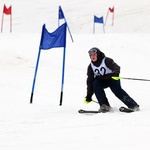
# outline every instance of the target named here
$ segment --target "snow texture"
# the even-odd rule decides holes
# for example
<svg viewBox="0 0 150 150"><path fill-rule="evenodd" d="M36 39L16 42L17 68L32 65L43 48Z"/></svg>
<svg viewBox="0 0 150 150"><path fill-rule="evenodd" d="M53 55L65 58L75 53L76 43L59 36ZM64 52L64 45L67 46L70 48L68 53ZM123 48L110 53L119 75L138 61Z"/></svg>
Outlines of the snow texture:
<svg viewBox="0 0 150 150"><path fill-rule="evenodd" d="M114 96L110 89L106 89L106 93L110 103L113 108L113 112L103 114L85 115L77 113L79 109L99 110L99 105L96 103L85 104L83 100L86 95L86 75L87 67L90 61L87 51L92 47L98 47L109 57L113 58L115 62L121 66L121 76L139 78L150 79L149 59L150 53L149 49L150 35L150 0L104 0L76 0L72 1L68 0L7 0L0 0L1 14L5 3L8 8L12 4L12 10L13 24L12 33L9 33L9 16L4 15L4 24L3 31L0 35L0 116L0 150L60 150L58 149L68 150L150 150L150 122L149 118L150 114L150 95L149 90L150 86L150 82L146 81L121 80L122 87L140 106L141 111L133 113L123 113L119 112L118 108L125 105L121 101ZM72 43L69 33L67 31L66 61L63 100L62 106L59 106L61 85L63 48L57 48L44 51L41 51L40 61L38 69L33 99L33 104L30 104L30 99L33 80L38 52L41 35L42 26L45 22L49 32L53 32L58 26L58 8L59 4L62 8L74 40ZM109 7L115 7L114 23L113 27L110 12L105 29L104 35L102 24L96 24L95 29L97 33L93 34L93 21L94 15L105 18ZM95 95L92 99L96 100Z"/></svg>

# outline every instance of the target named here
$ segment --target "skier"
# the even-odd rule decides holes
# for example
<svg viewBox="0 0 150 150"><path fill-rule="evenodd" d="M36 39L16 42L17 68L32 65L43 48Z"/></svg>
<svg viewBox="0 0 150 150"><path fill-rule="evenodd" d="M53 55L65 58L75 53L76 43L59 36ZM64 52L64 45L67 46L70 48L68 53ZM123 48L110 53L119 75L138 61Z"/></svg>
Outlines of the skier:
<svg viewBox="0 0 150 150"><path fill-rule="evenodd" d="M120 71L120 67L113 61L113 59L106 57L104 53L99 50L98 48L94 47L88 51L91 61L87 69L87 95L84 99L84 102L88 103L92 101L92 96L95 92L95 95L97 99L100 106L100 107L99 111L104 112L110 111L111 106L110 105L106 96L104 89L109 87L116 97L120 99L128 108L134 110L132 111L137 111L139 110L139 106L122 88L120 82L120 80L116 80L112 79L112 76L119 76Z"/></svg>

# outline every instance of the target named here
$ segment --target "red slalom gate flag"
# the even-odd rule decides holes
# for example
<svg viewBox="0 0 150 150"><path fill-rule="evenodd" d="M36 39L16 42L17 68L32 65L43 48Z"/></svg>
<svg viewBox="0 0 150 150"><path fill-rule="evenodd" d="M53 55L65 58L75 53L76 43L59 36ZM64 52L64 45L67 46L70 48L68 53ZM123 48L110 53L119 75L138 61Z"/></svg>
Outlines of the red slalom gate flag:
<svg viewBox="0 0 150 150"><path fill-rule="evenodd" d="M110 8L109 6L107 13L105 21L105 26L107 21L107 19L110 11L111 14L112 12L112 27L114 23L114 7Z"/></svg>
<svg viewBox="0 0 150 150"><path fill-rule="evenodd" d="M113 13L114 11L114 7L112 8L109 7L109 11Z"/></svg>
<svg viewBox="0 0 150 150"><path fill-rule="evenodd" d="M3 25L4 17L4 13L6 15L10 15L10 32L12 32L12 7L11 5L8 9L4 3L4 5L2 15L1 28L1 33L3 30Z"/></svg>
<svg viewBox="0 0 150 150"><path fill-rule="evenodd" d="M8 9L4 4L3 13L5 13L7 15L11 15L11 5Z"/></svg>

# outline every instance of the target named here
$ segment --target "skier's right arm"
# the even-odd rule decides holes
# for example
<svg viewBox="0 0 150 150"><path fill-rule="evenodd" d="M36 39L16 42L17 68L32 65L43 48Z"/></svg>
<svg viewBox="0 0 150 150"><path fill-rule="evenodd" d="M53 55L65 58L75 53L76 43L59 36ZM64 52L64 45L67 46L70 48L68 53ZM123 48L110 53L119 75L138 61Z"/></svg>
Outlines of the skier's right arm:
<svg viewBox="0 0 150 150"><path fill-rule="evenodd" d="M87 82L86 80L87 84L87 96L85 97L91 98L93 94L93 87L94 75L91 65L89 65L87 71Z"/></svg>

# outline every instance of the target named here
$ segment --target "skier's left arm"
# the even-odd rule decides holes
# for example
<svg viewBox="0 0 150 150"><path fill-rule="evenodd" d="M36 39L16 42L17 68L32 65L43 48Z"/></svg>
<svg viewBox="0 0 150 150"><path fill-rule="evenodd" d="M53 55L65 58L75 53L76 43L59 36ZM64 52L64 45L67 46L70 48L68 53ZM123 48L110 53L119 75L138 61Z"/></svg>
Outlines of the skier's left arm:
<svg viewBox="0 0 150 150"><path fill-rule="evenodd" d="M116 63L115 63L113 59L106 57L105 64L106 62L106 66L112 70L112 74L117 75L121 74L120 73L120 66Z"/></svg>

